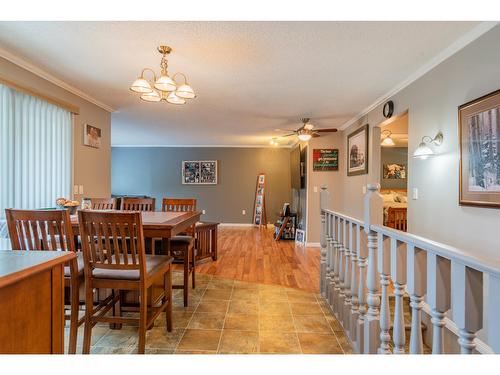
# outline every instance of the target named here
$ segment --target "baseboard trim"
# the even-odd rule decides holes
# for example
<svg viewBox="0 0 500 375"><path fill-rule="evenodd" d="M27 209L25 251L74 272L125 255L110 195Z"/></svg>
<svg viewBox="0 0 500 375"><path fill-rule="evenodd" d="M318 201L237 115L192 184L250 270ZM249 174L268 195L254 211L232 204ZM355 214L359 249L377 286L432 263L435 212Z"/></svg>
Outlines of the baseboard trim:
<svg viewBox="0 0 500 375"><path fill-rule="evenodd" d="M317 248L321 247L320 243L318 242L306 242L306 247L312 247Z"/></svg>
<svg viewBox="0 0 500 375"><path fill-rule="evenodd" d="M476 337L475 342L477 351L482 354L495 354L491 347L483 341ZM455 322L445 316L445 327L450 331L456 336L459 337L459 329ZM423 306L422 310L429 316L432 316L430 306L425 302L423 302Z"/></svg>
<svg viewBox="0 0 500 375"><path fill-rule="evenodd" d="M255 225L251 223L221 223L218 225L223 226L229 226L246 227L252 227Z"/></svg>

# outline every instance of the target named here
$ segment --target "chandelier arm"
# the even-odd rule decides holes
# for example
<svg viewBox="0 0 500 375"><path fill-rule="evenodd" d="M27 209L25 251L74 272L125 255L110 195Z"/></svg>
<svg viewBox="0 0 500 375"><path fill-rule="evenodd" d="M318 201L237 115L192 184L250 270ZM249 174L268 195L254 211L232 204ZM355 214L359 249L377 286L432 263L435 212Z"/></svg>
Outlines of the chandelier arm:
<svg viewBox="0 0 500 375"><path fill-rule="evenodd" d="M144 68L141 73L141 78L145 79L144 73L148 71L152 73L153 75L153 82L156 81L156 74L153 69L149 68Z"/></svg>
<svg viewBox="0 0 500 375"><path fill-rule="evenodd" d="M175 78L177 75L181 75L184 79L184 84L186 85L188 84L186 75L181 72L177 72L172 76L172 80L177 83L177 80L176 82Z"/></svg>

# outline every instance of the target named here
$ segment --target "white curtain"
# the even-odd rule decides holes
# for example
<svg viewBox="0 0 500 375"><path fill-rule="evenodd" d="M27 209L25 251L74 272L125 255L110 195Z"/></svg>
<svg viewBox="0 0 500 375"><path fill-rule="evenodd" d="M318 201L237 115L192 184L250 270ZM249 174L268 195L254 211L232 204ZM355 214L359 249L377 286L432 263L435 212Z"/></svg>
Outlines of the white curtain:
<svg viewBox="0 0 500 375"><path fill-rule="evenodd" d="M5 208L35 209L55 206L55 200L59 197L70 198L71 187L72 129L72 114L66 110L35 97L19 92L0 83L0 238L5 216Z"/></svg>

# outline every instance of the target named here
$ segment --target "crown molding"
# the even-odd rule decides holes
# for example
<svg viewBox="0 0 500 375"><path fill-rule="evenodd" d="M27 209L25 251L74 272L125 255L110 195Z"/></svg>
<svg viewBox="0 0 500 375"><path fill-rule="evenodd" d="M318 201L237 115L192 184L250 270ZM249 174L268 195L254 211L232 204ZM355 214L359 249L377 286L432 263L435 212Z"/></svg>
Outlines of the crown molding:
<svg viewBox="0 0 500 375"><path fill-rule="evenodd" d="M292 146L286 145L275 146L261 145L186 145L182 144L168 145L136 145L138 144L132 145L113 145L112 143L111 147L114 148L258 148L281 149L287 149L292 148Z"/></svg>
<svg viewBox="0 0 500 375"><path fill-rule="evenodd" d="M356 122L371 111L420 78L431 70L475 40L496 26L500 22L496 21L489 21L485 22L482 22L471 30L462 36L442 51L435 56L411 75L390 90L385 94L376 99L372 104L365 108L356 115L339 127L339 130L344 130Z"/></svg>
<svg viewBox="0 0 500 375"><path fill-rule="evenodd" d="M115 112L115 109L85 93L73 86L63 81L44 70L4 49L0 47L0 57L1 57L22 68L50 82L55 85L60 87L69 92L75 95L80 97L85 100L96 105L101 108L109 112Z"/></svg>

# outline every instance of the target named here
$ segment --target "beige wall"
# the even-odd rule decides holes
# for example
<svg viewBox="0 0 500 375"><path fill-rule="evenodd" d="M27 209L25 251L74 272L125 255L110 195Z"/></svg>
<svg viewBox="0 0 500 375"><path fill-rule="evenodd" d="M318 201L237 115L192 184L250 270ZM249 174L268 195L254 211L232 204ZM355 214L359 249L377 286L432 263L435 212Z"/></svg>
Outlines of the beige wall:
<svg viewBox="0 0 500 375"><path fill-rule="evenodd" d="M344 150L344 145L341 133L331 133L317 138L312 138L309 142L307 162L307 230L306 239L308 243L318 243L320 231L320 218L319 197L322 185L326 185L330 193L330 198L329 207L339 211L342 207L342 190L343 177L346 168ZM312 158L313 150L320 148L339 148L339 171L313 171ZM317 192L313 191L316 186Z"/></svg>
<svg viewBox="0 0 500 375"><path fill-rule="evenodd" d="M500 88L500 50L497 45L500 38L500 26L497 26L391 98L395 104L395 114L409 110L409 154L411 155L424 135L433 136L440 130L444 133L444 143L439 149L440 156L425 160L409 159L408 191L417 187L419 194L419 200L409 199L408 216L409 232L460 248L468 252L498 259L500 246L497 234L500 218L500 209L460 206L458 202L459 154L457 111L458 106ZM362 187L370 182L379 182L379 166L370 164L370 175L349 177L343 172L343 212L362 219ZM381 105L369 113L366 119L352 126L343 133L344 143L347 135L358 126L368 122L372 130L383 121ZM372 147L371 152L378 152L380 147ZM373 141L379 137L370 135Z"/></svg>
<svg viewBox="0 0 500 375"><path fill-rule="evenodd" d="M84 196L103 197L109 196L111 192L111 164L110 160L111 156L110 138L111 126L111 114L105 110L22 68L0 57L0 76L17 84L43 94L77 106L80 110L78 115L74 116L75 127L73 131L74 147L73 164L74 184L84 186ZM83 125L87 123L102 128L102 145L100 149L91 148L83 145ZM75 199L81 199L82 195L76 195Z"/></svg>

